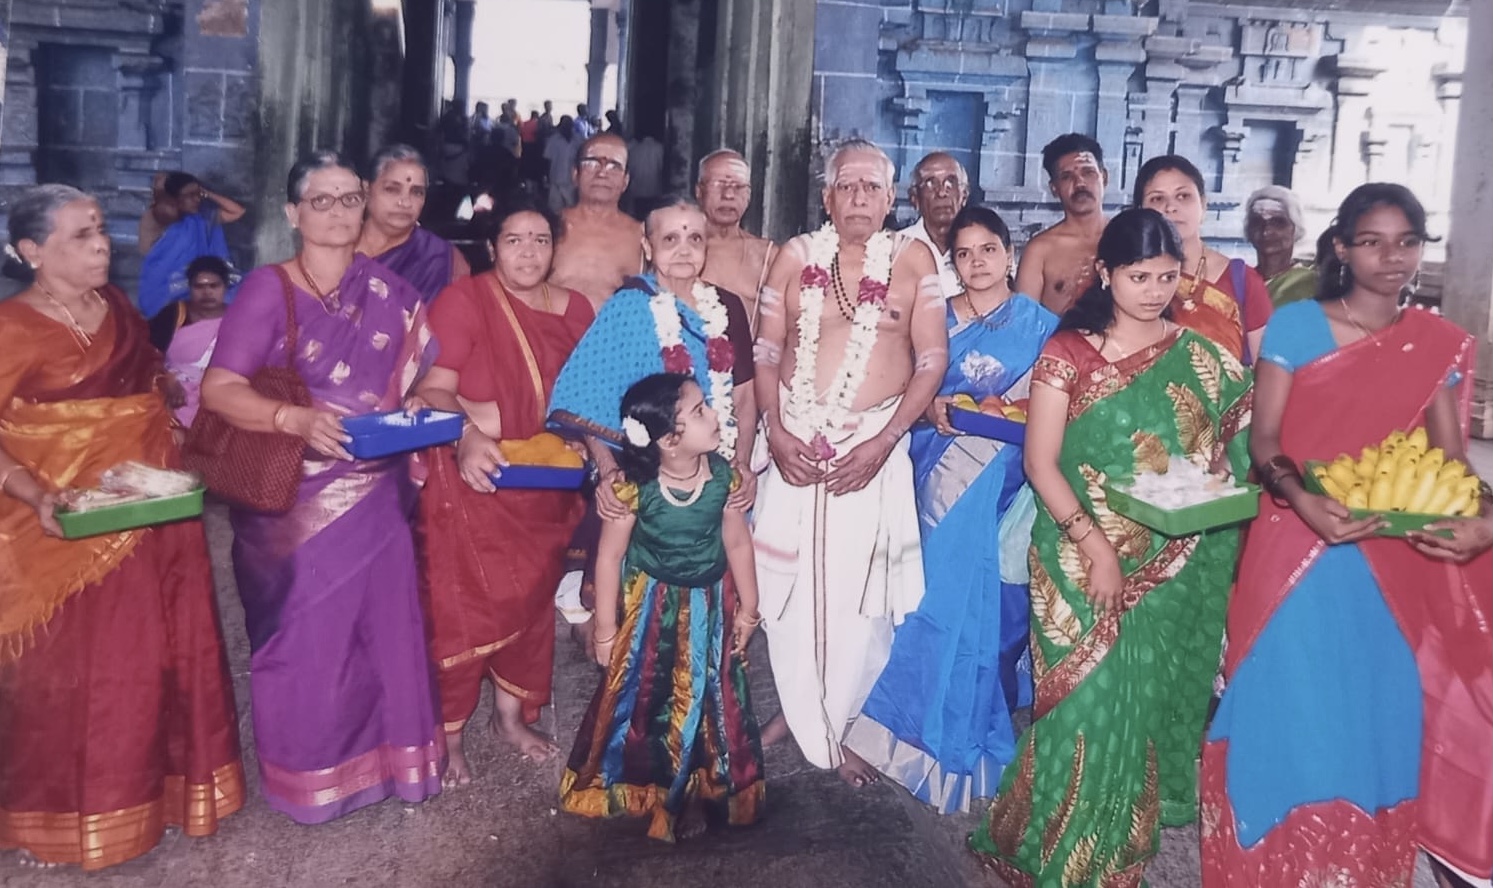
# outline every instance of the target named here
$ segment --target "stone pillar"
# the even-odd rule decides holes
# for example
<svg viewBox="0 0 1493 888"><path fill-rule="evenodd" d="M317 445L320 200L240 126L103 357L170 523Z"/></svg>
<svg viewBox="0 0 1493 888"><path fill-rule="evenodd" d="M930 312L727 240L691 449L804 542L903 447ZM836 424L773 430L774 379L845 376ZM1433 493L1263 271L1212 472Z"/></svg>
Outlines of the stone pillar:
<svg viewBox="0 0 1493 888"><path fill-rule="evenodd" d="M1069 73L1073 70L1078 51L1077 34L1089 31L1089 15L1069 13L1026 11L1021 14L1020 27L1029 34L1025 51L1030 73L1029 97L1027 111L1027 142L1020 184L1030 188L1045 189L1047 183L1041 160L1041 147L1056 136L1086 127L1075 120L1075 86Z"/></svg>
<svg viewBox="0 0 1493 888"><path fill-rule="evenodd" d="M455 0L453 23L453 35L452 52L454 72L453 91L453 104L465 113L470 113L470 76L473 63L473 29L475 14L475 0Z"/></svg>
<svg viewBox="0 0 1493 888"><path fill-rule="evenodd" d="M609 33L613 11L603 6L593 5L590 12L589 49L587 67L587 105L593 115L601 117L606 109L602 107L602 92L607 64L607 50Z"/></svg>
<svg viewBox="0 0 1493 888"><path fill-rule="evenodd" d="M1479 438L1493 438L1493 315L1489 315L1493 297L1493 252L1487 248L1488 231L1493 230L1493 93L1481 87L1462 94L1456 142L1450 232L1448 238L1442 300L1443 314L1477 337L1477 364L1474 382L1472 432ZM1469 3L1467 54L1463 76L1468 83L1493 83L1493 42L1471 36L1493 33L1493 3Z"/></svg>
<svg viewBox="0 0 1493 888"><path fill-rule="evenodd" d="M1122 199L1129 182L1125 181L1123 157L1127 125L1130 78L1147 57L1141 41L1155 31L1157 19L1148 17L1113 15L1094 15L1092 27L1101 40L1094 50L1099 80L1094 137L1104 149L1111 178L1111 200L1117 193Z"/></svg>
<svg viewBox="0 0 1493 888"><path fill-rule="evenodd" d="M1371 135L1372 111L1370 96L1374 79L1386 69L1368 57L1340 56L1338 60L1336 92L1338 100L1334 142L1336 146L1330 188L1331 193L1343 194L1365 181L1371 171L1369 161L1374 152L1374 140Z"/></svg>
<svg viewBox="0 0 1493 888"><path fill-rule="evenodd" d="M11 0L0 0L0 67L4 67L5 61L8 57L11 44L10 26L11 10ZM0 119L3 119L5 92L5 74L0 71Z"/></svg>

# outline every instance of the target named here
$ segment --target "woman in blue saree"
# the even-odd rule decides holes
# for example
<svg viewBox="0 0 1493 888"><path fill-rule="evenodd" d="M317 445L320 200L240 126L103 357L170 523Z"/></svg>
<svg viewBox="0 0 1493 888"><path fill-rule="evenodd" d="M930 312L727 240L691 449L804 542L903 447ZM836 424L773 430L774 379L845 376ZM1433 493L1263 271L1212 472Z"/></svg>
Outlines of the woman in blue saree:
<svg viewBox="0 0 1493 888"><path fill-rule="evenodd" d="M1010 238L1007 226L993 210L969 205L954 218L949 236L954 264L965 289L946 304L951 356L945 379L923 423L912 429L912 446L927 592L918 610L898 629L889 661L846 740L849 746L878 769L942 813L970 810L972 800L994 796L1003 770L1016 753L1011 711L1031 704L1031 673L1027 657L1028 599L1026 555L1034 510L1023 472L1021 448L988 438L960 435L949 424L947 407L955 394L1015 400L1026 396L1031 369L1059 319L1034 300L1012 291Z"/></svg>
<svg viewBox="0 0 1493 888"><path fill-rule="evenodd" d="M238 221L245 215L245 208L233 200L206 189L198 179L185 172L174 172L164 178L163 199L174 203L177 220L166 228L147 253L141 268L137 299L142 314L150 320L171 303L187 299L190 289L186 274L187 265L200 256L211 255L232 263L222 226ZM233 274L224 302L231 302L237 288L238 276Z"/></svg>

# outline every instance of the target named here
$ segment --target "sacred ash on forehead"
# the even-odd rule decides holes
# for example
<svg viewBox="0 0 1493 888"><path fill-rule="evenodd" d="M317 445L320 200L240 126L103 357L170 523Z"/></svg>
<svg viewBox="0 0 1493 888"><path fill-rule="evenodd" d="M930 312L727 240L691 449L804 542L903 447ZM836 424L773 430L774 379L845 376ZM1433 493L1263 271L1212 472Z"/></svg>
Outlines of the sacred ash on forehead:
<svg viewBox="0 0 1493 888"><path fill-rule="evenodd" d="M1085 150L1077 152L1071 155L1073 163L1079 165L1090 165L1096 167L1100 166L1099 162L1091 152Z"/></svg>
<svg viewBox="0 0 1493 888"><path fill-rule="evenodd" d="M1287 211L1283 202L1272 198L1258 198L1251 206L1250 210L1251 214L1260 215L1287 215Z"/></svg>

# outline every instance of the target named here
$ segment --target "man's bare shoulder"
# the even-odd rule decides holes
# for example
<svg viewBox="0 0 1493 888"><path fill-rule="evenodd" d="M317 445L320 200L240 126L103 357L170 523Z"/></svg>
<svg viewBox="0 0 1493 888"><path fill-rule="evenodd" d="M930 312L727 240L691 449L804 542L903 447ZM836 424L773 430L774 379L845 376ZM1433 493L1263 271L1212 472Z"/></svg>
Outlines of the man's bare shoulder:
<svg viewBox="0 0 1493 888"><path fill-rule="evenodd" d="M905 268L919 275L937 274L938 265L932 252L926 243L912 237L902 237L894 252L893 261L893 269Z"/></svg>

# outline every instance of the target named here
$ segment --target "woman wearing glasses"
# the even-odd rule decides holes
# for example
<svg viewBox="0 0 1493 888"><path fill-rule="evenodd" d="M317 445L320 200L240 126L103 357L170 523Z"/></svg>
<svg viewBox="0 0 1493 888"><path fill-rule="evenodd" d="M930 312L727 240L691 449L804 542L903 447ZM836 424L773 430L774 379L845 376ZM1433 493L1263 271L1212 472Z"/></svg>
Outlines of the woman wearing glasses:
<svg viewBox="0 0 1493 888"><path fill-rule="evenodd" d="M1342 505L1303 488L1301 462L1359 453L1396 430L1423 429L1448 460L1465 457L1475 340L1462 329L1426 311L1400 308L1404 289L1418 269L1426 233L1426 211L1404 186L1374 182L1355 189L1343 202L1319 260L1318 298L1282 306L1267 326L1258 367L1250 451L1268 493L1249 531L1228 613L1227 685L1203 752L1201 827L1204 886L1268 886L1314 884L1410 885L1418 844L1486 886L1493 857L1493 796L1487 752L1493 742L1490 614L1493 609L1493 523L1484 483L1479 514L1432 524L1449 536L1415 533L1407 540L1376 536L1378 518L1353 519Z"/></svg>
<svg viewBox="0 0 1493 888"><path fill-rule="evenodd" d="M203 405L241 429L297 435L307 446L298 502L282 515L232 509L235 572L250 637L254 726L263 789L270 806L303 823L325 822L393 795L415 803L440 791L438 720L417 592L415 558L409 519L413 493L405 457L354 461L347 451L341 417L419 405L406 397L429 344L420 292L376 262L356 252L366 199L362 180L336 153L320 151L301 160L289 173L287 219L300 234L301 249L290 261L252 271L226 316L201 391ZM269 399L252 390L249 379L263 367L284 366L288 359L310 391L313 406L301 407ZM294 355L286 355L287 299L293 304L298 333Z"/></svg>

